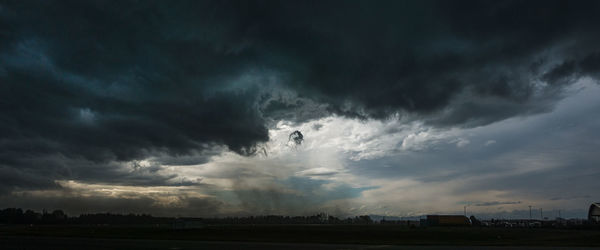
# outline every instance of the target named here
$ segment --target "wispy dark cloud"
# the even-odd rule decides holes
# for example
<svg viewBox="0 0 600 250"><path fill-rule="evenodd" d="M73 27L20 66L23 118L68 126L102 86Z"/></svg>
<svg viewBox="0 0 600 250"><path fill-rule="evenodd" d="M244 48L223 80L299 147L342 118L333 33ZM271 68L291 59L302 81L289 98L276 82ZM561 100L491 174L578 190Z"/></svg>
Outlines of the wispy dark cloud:
<svg viewBox="0 0 600 250"><path fill-rule="evenodd" d="M519 201L489 201L491 202L486 202L474 204L474 206L490 206L505 205L509 205L520 204L523 202Z"/></svg>
<svg viewBox="0 0 600 250"><path fill-rule="evenodd" d="M566 200L583 199L588 199L592 197L589 195L584 195L582 196L578 196L562 197L553 197L549 199L555 201L560 200Z"/></svg>

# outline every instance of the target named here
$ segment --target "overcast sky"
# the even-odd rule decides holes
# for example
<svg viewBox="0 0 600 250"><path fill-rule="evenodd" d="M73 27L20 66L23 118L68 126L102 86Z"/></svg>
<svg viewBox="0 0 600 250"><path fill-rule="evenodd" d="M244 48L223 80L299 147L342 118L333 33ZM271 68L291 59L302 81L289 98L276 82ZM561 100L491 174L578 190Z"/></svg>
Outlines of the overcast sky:
<svg viewBox="0 0 600 250"><path fill-rule="evenodd" d="M394 216L416 216L435 213L462 213L466 205L468 213L481 217L529 218L529 207L542 208L546 217L585 217L589 203L600 200L600 84L600 1L93 1L24 1L0 1L0 207L62 209L71 214L95 212L148 213L161 216L304 215L325 212L340 216L371 214ZM298 130L304 137L296 142L289 135Z"/></svg>

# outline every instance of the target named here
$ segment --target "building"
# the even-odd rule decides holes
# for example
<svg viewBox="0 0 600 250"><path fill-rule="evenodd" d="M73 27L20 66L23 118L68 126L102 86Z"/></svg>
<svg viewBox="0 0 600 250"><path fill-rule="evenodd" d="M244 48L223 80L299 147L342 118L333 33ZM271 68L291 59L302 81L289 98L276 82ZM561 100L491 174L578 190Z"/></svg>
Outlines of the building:
<svg viewBox="0 0 600 250"><path fill-rule="evenodd" d="M423 223L427 226L469 226L472 224L471 223L468 217L461 215L427 215L427 219L422 222Z"/></svg>
<svg viewBox="0 0 600 250"><path fill-rule="evenodd" d="M588 220L591 222L600 223L600 202L598 203L592 203L590 206L588 214Z"/></svg>

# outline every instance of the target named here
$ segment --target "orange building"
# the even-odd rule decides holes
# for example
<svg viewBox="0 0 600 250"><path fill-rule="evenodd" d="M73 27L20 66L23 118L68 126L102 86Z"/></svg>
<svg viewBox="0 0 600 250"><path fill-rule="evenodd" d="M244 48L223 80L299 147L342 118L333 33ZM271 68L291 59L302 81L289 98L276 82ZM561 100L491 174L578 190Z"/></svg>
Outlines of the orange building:
<svg viewBox="0 0 600 250"><path fill-rule="evenodd" d="M427 217L426 222L427 226L469 226L471 225L471 221L466 216L460 215L427 215Z"/></svg>

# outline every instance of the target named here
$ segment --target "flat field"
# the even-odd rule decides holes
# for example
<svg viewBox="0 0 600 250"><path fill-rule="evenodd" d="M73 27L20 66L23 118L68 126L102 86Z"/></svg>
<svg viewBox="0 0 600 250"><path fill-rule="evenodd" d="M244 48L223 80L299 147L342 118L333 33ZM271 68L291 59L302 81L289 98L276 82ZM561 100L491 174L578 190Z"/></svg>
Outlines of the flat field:
<svg viewBox="0 0 600 250"><path fill-rule="evenodd" d="M475 246L575 246L600 247L600 230L576 230L544 229L540 228L532 229L503 228L447 227L411 228L395 225L215 225L192 229L173 229L168 225L154 226L60 225L47 226L36 225L32 226L0 226L0 237L8 237L17 238L32 237L41 238L45 237L62 238L162 240L203 241L238 242L308 243L345 244L386 245Z"/></svg>

